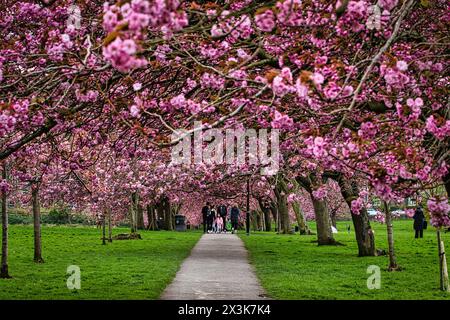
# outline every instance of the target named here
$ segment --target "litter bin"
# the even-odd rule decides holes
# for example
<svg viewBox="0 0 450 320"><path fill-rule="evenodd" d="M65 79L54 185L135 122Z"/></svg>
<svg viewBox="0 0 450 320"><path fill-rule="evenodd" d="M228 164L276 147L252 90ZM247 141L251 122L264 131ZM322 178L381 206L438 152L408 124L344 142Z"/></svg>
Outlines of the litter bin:
<svg viewBox="0 0 450 320"><path fill-rule="evenodd" d="M175 230L178 231L186 231L186 217L183 215L175 215Z"/></svg>

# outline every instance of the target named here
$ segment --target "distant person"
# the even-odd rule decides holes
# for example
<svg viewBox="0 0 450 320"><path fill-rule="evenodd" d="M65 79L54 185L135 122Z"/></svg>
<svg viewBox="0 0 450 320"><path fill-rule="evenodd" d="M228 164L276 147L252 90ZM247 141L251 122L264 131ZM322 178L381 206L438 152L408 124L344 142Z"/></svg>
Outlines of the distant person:
<svg viewBox="0 0 450 320"><path fill-rule="evenodd" d="M202 208L203 226L203 230L205 234L207 231L208 217L210 209L210 205L208 201L205 206Z"/></svg>
<svg viewBox="0 0 450 320"><path fill-rule="evenodd" d="M208 217L208 232L212 232L214 231L213 229L216 216L216 210L215 210L213 205L211 205Z"/></svg>
<svg viewBox="0 0 450 320"><path fill-rule="evenodd" d="M217 209L218 214L221 216L223 223L223 227L224 231L228 231L226 230L227 212L227 208L226 206L222 204Z"/></svg>
<svg viewBox="0 0 450 320"><path fill-rule="evenodd" d="M230 214L232 229L232 231L233 235L236 231L237 232L239 221L240 210L237 207L237 205L234 205L231 210Z"/></svg>
<svg viewBox="0 0 450 320"><path fill-rule="evenodd" d="M423 232L425 220L425 217L422 209L419 205L415 211L414 216L413 215L414 222L413 226L415 231L415 238L423 238Z"/></svg>
<svg viewBox="0 0 450 320"><path fill-rule="evenodd" d="M223 229L223 220L222 218L218 213L215 220L215 232L217 233L221 233Z"/></svg>

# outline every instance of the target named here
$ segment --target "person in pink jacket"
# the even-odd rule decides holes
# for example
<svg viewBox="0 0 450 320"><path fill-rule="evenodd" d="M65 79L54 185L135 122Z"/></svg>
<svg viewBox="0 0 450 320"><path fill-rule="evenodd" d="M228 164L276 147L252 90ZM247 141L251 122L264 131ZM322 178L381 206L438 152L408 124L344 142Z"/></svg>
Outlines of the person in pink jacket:
<svg viewBox="0 0 450 320"><path fill-rule="evenodd" d="M217 233L221 233L223 229L223 219L219 214L216 218L215 222L216 226L216 231Z"/></svg>

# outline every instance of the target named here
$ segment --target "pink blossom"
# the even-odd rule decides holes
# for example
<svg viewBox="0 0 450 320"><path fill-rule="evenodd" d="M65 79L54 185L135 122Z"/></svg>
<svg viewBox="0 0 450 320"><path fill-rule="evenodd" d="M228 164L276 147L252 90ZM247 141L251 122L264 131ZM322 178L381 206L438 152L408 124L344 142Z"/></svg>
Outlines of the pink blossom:
<svg viewBox="0 0 450 320"><path fill-rule="evenodd" d="M450 206L446 197L431 197L427 202L428 209L430 213L431 217L431 221L430 221L432 225L438 228L445 226L450 226L450 220L449 216L450 210Z"/></svg>
<svg viewBox="0 0 450 320"><path fill-rule="evenodd" d="M408 69L408 65L405 61L401 60L399 60L398 62L397 60L396 66L399 71L406 71Z"/></svg>
<svg viewBox="0 0 450 320"><path fill-rule="evenodd" d="M134 105L133 104L130 108L130 114L134 117L138 117L140 114L140 110L138 106Z"/></svg>
<svg viewBox="0 0 450 320"><path fill-rule="evenodd" d="M363 199L359 197L351 202L351 210L353 214L359 215L364 205L363 200Z"/></svg>
<svg viewBox="0 0 450 320"><path fill-rule="evenodd" d="M274 114L274 118L271 123L271 127L277 129L289 129L293 126L294 122L293 121L288 115L284 115L279 112L275 110Z"/></svg>
<svg viewBox="0 0 450 320"><path fill-rule="evenodd" d="M267 10L262 13L256 15L255 18L255 22L258 28L262 31L266 32L270 32L274 29L275 25L275 15L274 15L272 10Z"/></svg>
<svg viewBox="0 0 450 320"><path fill-rule="evenodd" d="M397 6L398 2L398 0L378 0L378 3L380 7L386 10L391 11L393 8Z"/></svg>
<svg viewBox="0 0 450 320"><path fill-rule="evenodd" d="M321 200L325 199L328 193L327 187L325 186L320 186L320 187L312 192L313 197L316 199Z"/></svg>

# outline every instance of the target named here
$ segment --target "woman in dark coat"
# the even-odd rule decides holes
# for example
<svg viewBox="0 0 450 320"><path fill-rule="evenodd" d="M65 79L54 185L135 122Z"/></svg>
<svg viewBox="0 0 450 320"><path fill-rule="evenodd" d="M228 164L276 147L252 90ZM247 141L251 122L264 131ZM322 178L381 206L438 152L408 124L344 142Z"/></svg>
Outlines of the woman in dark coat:
<svg viewBox="0 0 450 320"><path fill-rule="evenodd" d="M420 238L423 238L423 230L425 218L422 208L419 205L415 211L415 213L413 217L414 221L415 238L418 238L420 235Z"/></svg>

